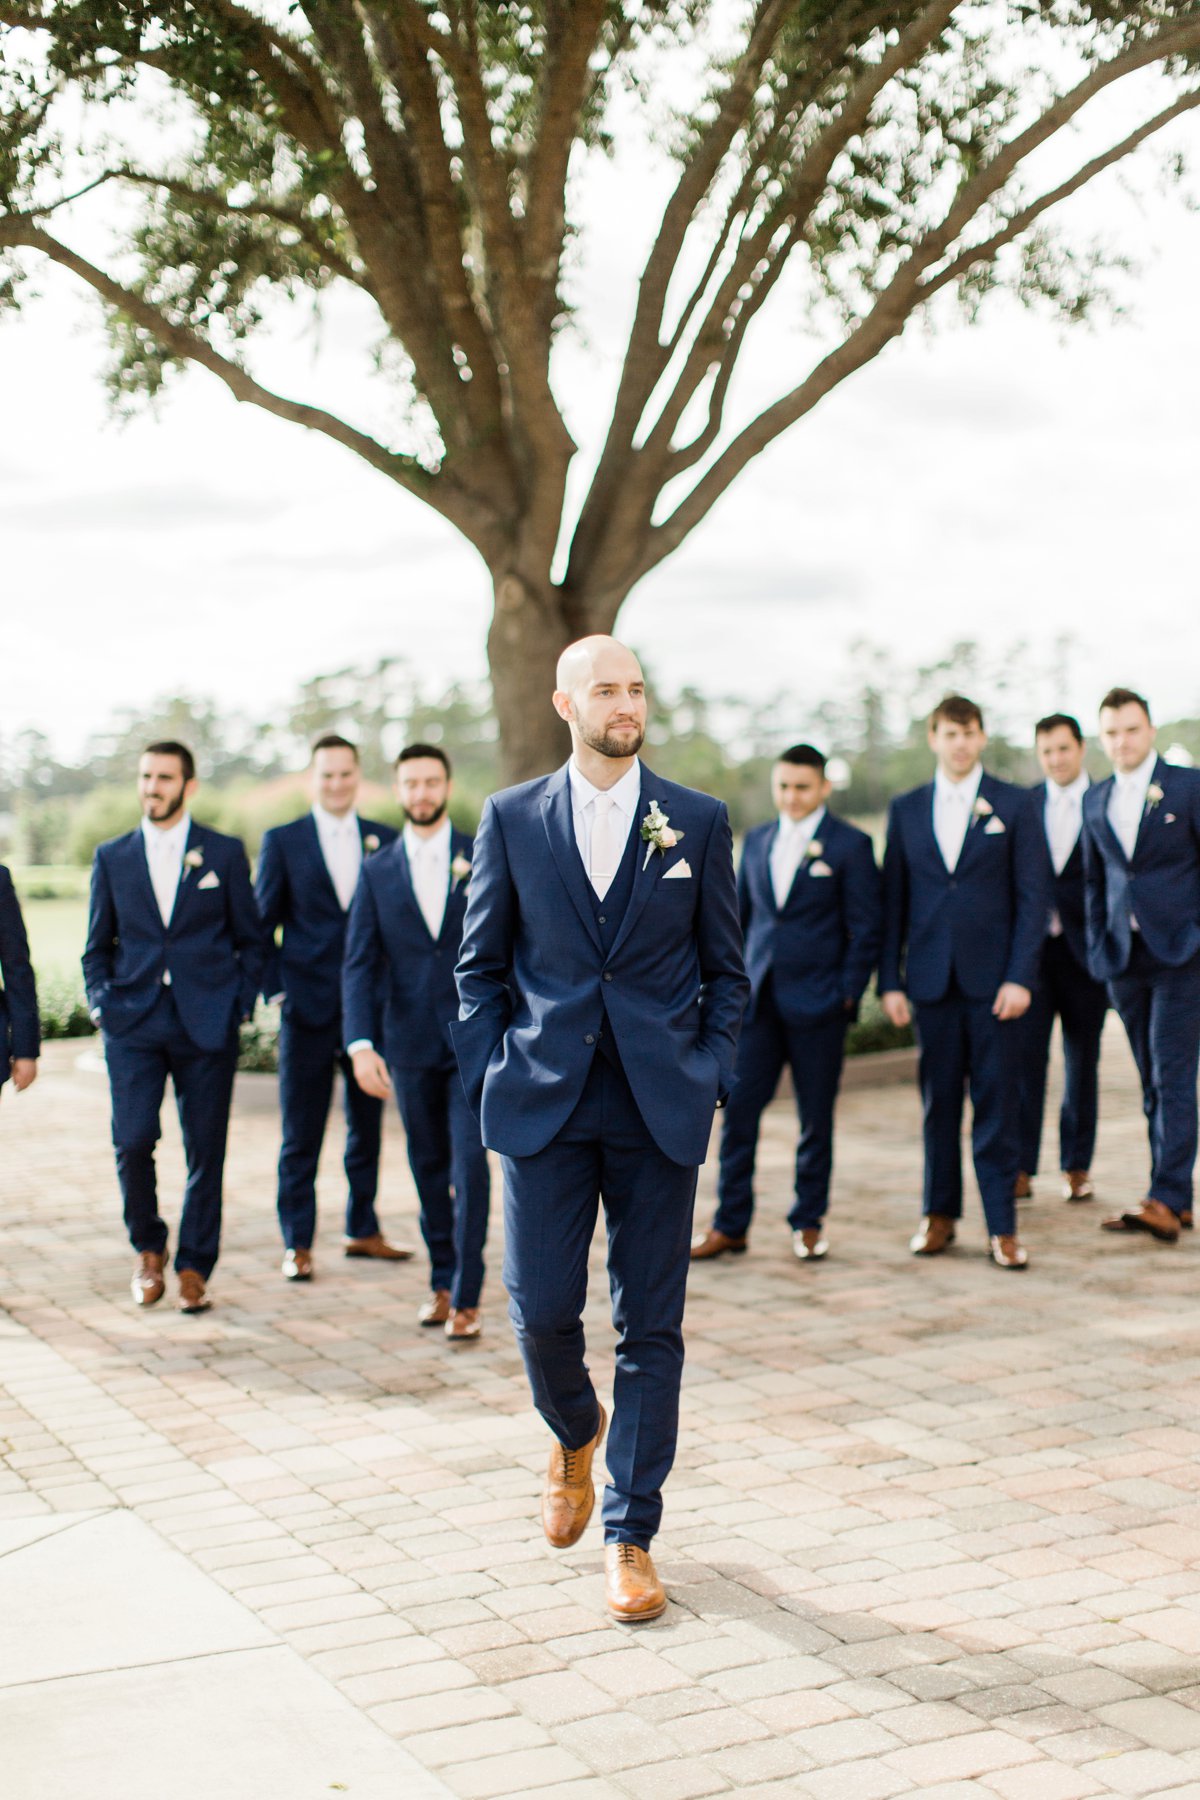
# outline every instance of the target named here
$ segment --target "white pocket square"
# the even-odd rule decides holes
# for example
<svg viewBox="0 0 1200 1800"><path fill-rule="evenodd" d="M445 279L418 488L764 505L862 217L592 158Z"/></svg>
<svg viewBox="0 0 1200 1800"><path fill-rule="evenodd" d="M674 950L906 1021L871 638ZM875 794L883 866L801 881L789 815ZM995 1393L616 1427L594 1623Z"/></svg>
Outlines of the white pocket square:
<svg viewBox="0 0 1200 1800"><path fill-rule="evenodd" d="M1164 818L1164 824L1168 824L1176 822L1176 815L1172 813L1167 813Z"/></svg>
<svg viewBox="0 0 1200 1800"><path fill-rule="evenodd" d="M691 879L693 873L687 860L682 860L667 869L662 877L663 880L674 879Z"/></svg>
<svg viewBox="0 0 1200 1800"><path fill-rule="evenodd" d="M994 815L988 822L985 827L985 835L995 835L1002 834L1006 831L1006 827L1002 819Z"/></svg>
<svg viewBox="0 0 1200 1800"><path fill-rule="evenodd" d="M827 878L833 876L833 871L830 865L822 860L811 863L809 868L810 878Z"/></svg>
<svg viewBox="0 0 1200 1800"><path fill-rule="evenodd" d="M198 888L202 890L218 888L220 885L220 879L215 871L211 871L203 877L198 884Z"/></svg>

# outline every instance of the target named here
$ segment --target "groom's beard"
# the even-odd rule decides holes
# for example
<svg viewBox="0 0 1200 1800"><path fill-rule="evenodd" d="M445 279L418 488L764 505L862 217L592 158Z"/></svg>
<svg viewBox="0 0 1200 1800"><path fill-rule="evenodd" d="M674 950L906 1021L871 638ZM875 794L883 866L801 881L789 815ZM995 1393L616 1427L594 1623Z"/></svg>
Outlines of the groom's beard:
<svg viewBox="0 0 1200 1800"><path fill-rule="evenodd" d="M637 755L644 741L645 729L634 726L629 728L626 739L622 739L608 733L592 733L577 722L580 737L585 745L599 754L612 759L623 759Z"/></svg>
<svg viewBox="0 0 1200 1800"><path fill-rule="evenodd" d="M406 809L406 818L415 825L428 826L439 823L446 813L448 802L444 801L436 806L422 806Z"/></svg>
<svg viewBox="0 0 1200 1800"><path fill-rule="evenodd" d="M184 807L184 797L182 793L175 799L164 799L152 798L145 805L143 809L144 816L154 823L163 824L176 819L182 814Z"/></svg>

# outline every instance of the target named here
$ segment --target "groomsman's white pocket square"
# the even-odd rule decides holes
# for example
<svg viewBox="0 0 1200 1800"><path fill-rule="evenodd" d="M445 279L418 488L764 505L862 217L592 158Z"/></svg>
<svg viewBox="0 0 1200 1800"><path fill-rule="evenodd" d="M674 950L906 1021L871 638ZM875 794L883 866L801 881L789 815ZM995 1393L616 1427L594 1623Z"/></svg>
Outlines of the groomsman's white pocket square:
<svg viewBox="0 0 1200 1800"><path fill-rule="evenodd" d="M1176 815L1172 813L1169 813L1164 816L1164 824L1168 824L1176 822Z"/></svg>
<svg viewBox="0 0 1200 1800"><path fill-rule="evenodd" d="M825 861L816 861L810 864L809 873L811 878L826 878L833 876L833 869Z"/></svg>
<svg viewBox="0 0 1200 1800"><path fill-rule="evenodd" d="M199 889L203 890L216 888L221 885L219 877L215 871L211 871L204 876L198 884Z"/></svg>
<svg viewBox="0 0 1200 1800"><path fill-rule="evenodd" d="M1002 819L997 816L993 816L984 827L985 835L995 835L1002 834L1006 831L1006 827Z"/></svg>
<svg viewBox="0 0 1200 1800"><path fill-rule="evenodd" d="M674 879L691 879L693 873L687 860L681 860L666 870L662 878L663 880Z"/></svg>

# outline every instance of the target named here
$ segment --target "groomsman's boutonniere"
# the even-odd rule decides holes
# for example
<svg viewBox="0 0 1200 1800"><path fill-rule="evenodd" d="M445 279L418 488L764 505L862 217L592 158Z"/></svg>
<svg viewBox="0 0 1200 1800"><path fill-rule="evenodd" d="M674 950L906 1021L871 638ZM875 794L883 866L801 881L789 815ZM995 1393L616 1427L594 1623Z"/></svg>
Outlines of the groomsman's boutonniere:
<svg viewBox="0 0 1200 1800"><path fill-rule="evenodd" d="M650 809L640 827L640 838L648 845L642 867L648 867L654 849L664 853L678 844L685 834L670 827L667 816L660 811L657 800L652 800Z"/></svg>
<svg viewBox="0 0 1200 1800"><path fill-rule="evenodd" d="M363 839L363 848L366 853L370 854L376 851L380 848L380 840L378 836L373 834L366 834Z"/></svg>
<svg viewBox="0 0 1200 1800"><path fill-rule="evenodd" d="M1152 811L1164 800L1164 789L1157 783L1151 782L1147 789L1146 802L1146 811Z"/></svg>
<svg viewBox="0 0 1200 1800"><path fill-rule="evenodd" d="M469 880L472 870L472 864L468 859L460 854L454 857L451 863L452 893L464 882Z"/></svg>
<svg viewBox="0 0 1200 1800"><path fill-rule="evenodd" d="M978 795L971 808L973 821L990 817L994 809L984 796Z"/></svg>
<svg viewBox="0 0 1200 1800"><path fill-rule="evenodd" d="M186 873L201 868L204 861L203 853L198 847L187 850L183 859L183 864L186 880Z"/></svg>
<svg viewBox="0 0 1200 1800"><path fill-rule="evenodd" d="M824 850L823 841L814 838L809 841L804 853L810 863L822 857Z"/></svg>

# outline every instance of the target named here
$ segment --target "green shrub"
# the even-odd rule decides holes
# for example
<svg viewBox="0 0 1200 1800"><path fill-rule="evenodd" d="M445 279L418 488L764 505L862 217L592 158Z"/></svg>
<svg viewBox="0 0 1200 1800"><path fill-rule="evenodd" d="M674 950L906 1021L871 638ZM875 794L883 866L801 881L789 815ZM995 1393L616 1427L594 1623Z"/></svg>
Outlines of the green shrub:
<svg viewBox="0 0 1200 1800"><path fill-rule="evenodd" d="M38 997L42 1036L45 1040L86 1037L94 1034L95 1028L89 1016L82 980L76 976L56 973L38 977Z"/></svg>
<svg viewBox="0 0 1200 1800"><path fill-rule="evenodd" d="M916 1042L911 1027L897 1028L890 1023L885 1015L876 990L873 985L864 996L857 1021L851 1026L847 1035L846 1048L847 1055L859 1055L911 1047Z"/></svg>

